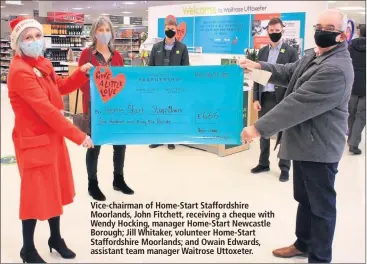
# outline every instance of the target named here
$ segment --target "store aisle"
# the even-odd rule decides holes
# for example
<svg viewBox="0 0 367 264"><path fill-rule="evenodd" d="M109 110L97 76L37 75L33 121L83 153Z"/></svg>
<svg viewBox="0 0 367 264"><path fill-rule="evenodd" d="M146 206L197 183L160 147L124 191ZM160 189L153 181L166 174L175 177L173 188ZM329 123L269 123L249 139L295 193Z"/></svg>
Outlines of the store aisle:
<svg viewBox="0 0 367 264"><path fill-rule="evenodd" d="M170 257L127 255L93 256L89 254L90 246L90 198L87 192L87 181L85 165L85 150L68 142L73 168L77 194L75 201L72 205L65 207L65 213L62 217L61 231L69 247L76 251L78 258L68 263L103 262L132 262L136 263L149 262L233 262L260 262L305 263L306 259L275 259L270 252L275 248L289 245L294 239L296 206L292 194L292 182L282 183L278 181L279 174L275 152L271 155L272 171L266 174L252 175L249 171L257 162L259 151L258 142L254 143L251 150L224 158L220 158L212 154L184 147L179 147L173 151L163 148L152 150L145 146L128 146L125 173L128 184L134 189L136 194L130 197L115 192L112 188L112 147L107 146L102 149L99 162L99 173L100 187L107 197L107 201L146 202L151 200L164 202L181 201L195 202L200 201L239 201L249 203L251 211L258 212L271 209L275 214L271 228L257 229L257 237L262 244L253 255L241 256L237 255L207 256L174 256ZM361 263L365 261L365 155L353 156L345 152L336 181L338 216L334 247L334 262ZM18 219L19 193L19 176L15 165L1 166L1 263L20 262L19 253L21 245L21 223ZM6 87L1 85L1 156L14 154L11 139L11 132L13 124L13 117L6 92ZM55 253L50 255L47 245L49 231L47 222L38 223L35 236L36 246L41 256L48 262L68 262L57 257Z"/></svg>

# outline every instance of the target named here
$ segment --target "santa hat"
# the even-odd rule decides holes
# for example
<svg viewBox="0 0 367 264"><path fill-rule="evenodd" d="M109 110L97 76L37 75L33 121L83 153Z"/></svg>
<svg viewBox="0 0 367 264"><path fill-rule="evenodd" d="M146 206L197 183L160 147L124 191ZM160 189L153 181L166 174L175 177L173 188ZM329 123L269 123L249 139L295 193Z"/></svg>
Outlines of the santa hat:
<svg viewBox="0 0 367 264"><path fill-rule="evenodd" d="M16 44L19 37L22 32L27 28L35 28L39 29L42 33L43 35L43 27L39 22L34 19L25 17L17 17L17 18L11 21L10 20L10 25L12 32L10 37L11 39L11 47L14 51L16 48Z"/></svg>

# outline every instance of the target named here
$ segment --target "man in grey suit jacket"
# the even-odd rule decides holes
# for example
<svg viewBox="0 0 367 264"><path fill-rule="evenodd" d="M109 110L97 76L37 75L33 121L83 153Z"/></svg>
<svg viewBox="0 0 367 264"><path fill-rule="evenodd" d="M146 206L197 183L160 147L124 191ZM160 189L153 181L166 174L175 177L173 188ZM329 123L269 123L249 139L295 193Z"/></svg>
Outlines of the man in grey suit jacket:
<svg viewBox="0 0 367 264"><path fill-rule="evenodd" d="M309 263L330 263L332 258L332 244L336 220L336 193L334 187L335 177L338 171L338 164L344 151L346 140L345 132L347 128L348 104L351 93L354 77L352 62L347 47L346 36L347 18L337 10L328 10L321 15L315 27L315 41L318 48L318 54L305 56L295 63L283 65L274 65L264 62L256 63L245 59L239 63L245 69L257 68L272 72L270 82L288 87L284 99L267 114L258 120L255 125L244 129L241 135L243 142L250 142L255 138L261 136L267 138L283 130L282 140L279 155L282 159L293 160L294 197L298 204L296 223L296 242L291 246L274 250L273 255L280 257L291 257L307 254Z"/></svg>
<svg viewBox="0 0 367 264"><path fill-rule="evenodd" d="M270 39L270 44L264 47L259 50L259 61L262 61L274 64L281 64L292 63L298 60L298 53L296 49L283 42L282 37L284 25L282 21L278 18L273 18L268 22L267 29L268 35ZM279 103L284 97L286 87L277 86L273 84L269 83L265 86L255 83L254 86L253 98L254 102L254 109L259 112L259 118L265 115ZM257 166L250 171L253 173L258 173L265 172L270 170L269 166L270 164L269 160L270 152L270 139L261 137L260 142L260 152L259 162ZM281 174L279 180L283 182L288 181L289 177L290 164L290 160L279 159L279 166L281 170Z"/></svg>

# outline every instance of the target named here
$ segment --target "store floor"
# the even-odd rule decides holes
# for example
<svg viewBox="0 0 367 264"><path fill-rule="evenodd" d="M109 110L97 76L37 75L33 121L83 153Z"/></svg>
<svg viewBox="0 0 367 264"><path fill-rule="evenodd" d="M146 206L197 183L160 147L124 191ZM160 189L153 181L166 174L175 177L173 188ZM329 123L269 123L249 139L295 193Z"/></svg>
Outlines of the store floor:
<svg viewBox="0 0 367 264"><path fill-rule="evenodd" d="M133 263L154 262L158 263L165 262L171 263L178 262L214 262L218 263L231 262L255 262L305 263L307 259L276 259L271 254L272 249L292 243L294 239L296 205L292 195L292 181L283 184L278 181L279 172L275 153L271 156L272 168L271 172L259 175L252 175L249 171L257 162L259 151L258 142L254 142L250 150L224 158L220 158L212 154L180 146L172 152L165 147L152 150L145 146L129 146L127 151L126 168L125 172L127 181L137 194L130 197L112 190L112 148L108 146L102 148L99 163L99 177L101 189L107 197L107 201L146 202L153 200L162 202L231 201L241 201L250 205L250 211L259 212L272 210L275 214L275 218L271 220L271 228L257 228L257 236L262 246L255 248L254 255L174 256L170 257L146 255L122 255L99 256L90 255L90 218L91 200L87 192L87 182L85 164L85 149L69 144L77 195L73 204L66 207L62 220L61 232L67 243L77 254L77 258L69 263L102 262L126 262ZM333 262L365 263L365 155L353 156L346 151L340 164L336 182L338 216L333 251ZM21 230L21 223L18 218L20 176L15 165L3 165L1 169L1 263L20 262L19 251L22 243ZM14 154L11 140L11 132L13 124L13 117L6 92L6 88L3 84L1 91L1 156ZM49 263L69 262L59 258L57 253L49 253L47 242L49 231L47 222L38 222L35 235L36 246L41 256Z"/></svg>

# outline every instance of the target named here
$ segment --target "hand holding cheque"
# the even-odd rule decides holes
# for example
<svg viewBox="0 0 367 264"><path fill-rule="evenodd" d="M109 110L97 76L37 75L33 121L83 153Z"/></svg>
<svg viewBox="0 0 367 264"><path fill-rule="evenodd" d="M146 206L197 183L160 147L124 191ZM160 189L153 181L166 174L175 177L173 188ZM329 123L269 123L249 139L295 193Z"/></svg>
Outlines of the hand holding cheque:
<svg viewBox="0 0 367 264"><path fill-rule="evenodd" d="M260 137L260 133L256 130L255 126L251 126L243 128L241 135L241 140L243 144L251 143L254 139ZM251 72L253 72L257 70L261 70L261 66L260 63L257 63L248 59L241 59L239 62L240 68L244 69L245 73L251 74ZM258 82L262 84L267 83L271 75L271 73L269 73L266 77L262 78L257 76L255 78L251 78L251 76L247 76L248 78ZM254 106L257 107L261 110L261 106L260 105Z"/></svg>

